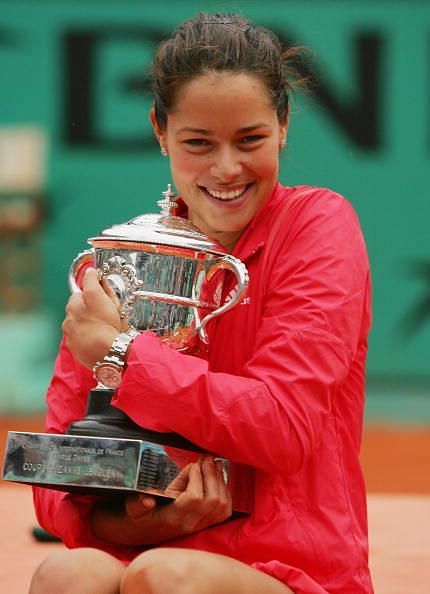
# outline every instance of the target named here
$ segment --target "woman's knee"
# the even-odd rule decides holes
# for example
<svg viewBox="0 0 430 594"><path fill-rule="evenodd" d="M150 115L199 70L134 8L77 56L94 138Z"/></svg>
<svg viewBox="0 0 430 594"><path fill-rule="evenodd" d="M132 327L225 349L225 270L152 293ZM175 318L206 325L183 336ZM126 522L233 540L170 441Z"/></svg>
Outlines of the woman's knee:
<svg viewBox="0 0 430 594"><path fill-rule="evenodd" d="M51 555L40 564L33 576L30 586L29 594L46 594L46 592L60 592L64 594L89 594L96 591L105 594L118 594L124 567L118 560L104 552L94 549L82 548L71 550L61 550Z"/></svg>
<svg viewBox="0 0 430 594"><path fill-rule="evenodd" d="M195 551L157 548L143 553L132 562L126 570L122 581L121 594L169 594L173 592L181 592L187 590L191 585L193 572L197 570L195 556Z"/></svg>
<svg viewBox="0 0 430 594"><path fill-rule="evenodd" d="M292 590L274 578L231 558L199 550L158 548L148 551L140 555L133 561L125 571L121 586L121 594L189 594L247 594L264 592L268 594L293 594Z"/></svg>

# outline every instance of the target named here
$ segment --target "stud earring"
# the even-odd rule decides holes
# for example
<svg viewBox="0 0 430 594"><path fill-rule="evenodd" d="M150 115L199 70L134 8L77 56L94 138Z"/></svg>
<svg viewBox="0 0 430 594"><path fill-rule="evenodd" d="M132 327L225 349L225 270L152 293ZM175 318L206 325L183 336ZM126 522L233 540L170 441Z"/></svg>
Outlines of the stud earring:
<svg viewBox="0 0 430 594"><path fill-rule="evenodd" d="M286 138L284 138L281 140L280 147L281 149L285 148L286 144Z"/></svg>
<svg viewBox="0 0 430 594"><path fill-rule="evenodd" d="M161 146L160 151L162 156L164 157L168 156L168 152L166 148L163 146Z"/></svg>

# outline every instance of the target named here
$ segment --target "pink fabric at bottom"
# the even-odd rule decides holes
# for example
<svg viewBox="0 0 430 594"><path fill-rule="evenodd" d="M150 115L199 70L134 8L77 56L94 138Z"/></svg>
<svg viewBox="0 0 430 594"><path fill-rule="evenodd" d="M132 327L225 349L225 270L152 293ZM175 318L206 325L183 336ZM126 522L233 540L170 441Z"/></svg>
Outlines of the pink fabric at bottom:
<svg viewBox="0 0 430 594"><path fill-rule="evenodd" d="M290 566L275 560L265 563L256 562L251 565L252 567L265 573L283 582L297 594L328 594L327 590L318 585L314 580L301 570L295 567Z"/></svg>

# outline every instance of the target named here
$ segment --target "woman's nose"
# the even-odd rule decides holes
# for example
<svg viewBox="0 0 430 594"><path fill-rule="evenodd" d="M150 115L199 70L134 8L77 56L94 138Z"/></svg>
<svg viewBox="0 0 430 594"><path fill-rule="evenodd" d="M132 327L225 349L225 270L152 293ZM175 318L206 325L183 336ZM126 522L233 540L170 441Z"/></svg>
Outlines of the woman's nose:
<svg viewBox="0 0 430 594"><path fill-rule="evenodd" d="M242 164L240 158L240 156L236 150L229 147L221 147L214 156L214 160L210 168L210 174L219 181L224 183L233 181L239 177L242 171Z"/></svg>

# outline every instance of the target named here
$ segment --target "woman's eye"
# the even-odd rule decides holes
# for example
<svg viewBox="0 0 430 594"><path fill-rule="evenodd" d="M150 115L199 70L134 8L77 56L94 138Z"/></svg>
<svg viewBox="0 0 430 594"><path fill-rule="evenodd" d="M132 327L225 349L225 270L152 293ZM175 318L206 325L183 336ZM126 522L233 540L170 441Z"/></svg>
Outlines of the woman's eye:
<svg viewBox="0 0 430 594"><path fill-rule="evenodd" d="M208 140L200 138L191 138L193 139L188 139L183 142L188 145L194 147L206 147L210 145L210 143Z"/></svg>
<svg viewBox="0 0 430 594"><path fill-rule="evenodd" d="M240 143L245 144L249 144L256 143L262 140L265 137L262 135L248 135L250 136L246 136L240 139Z"/></svg>

